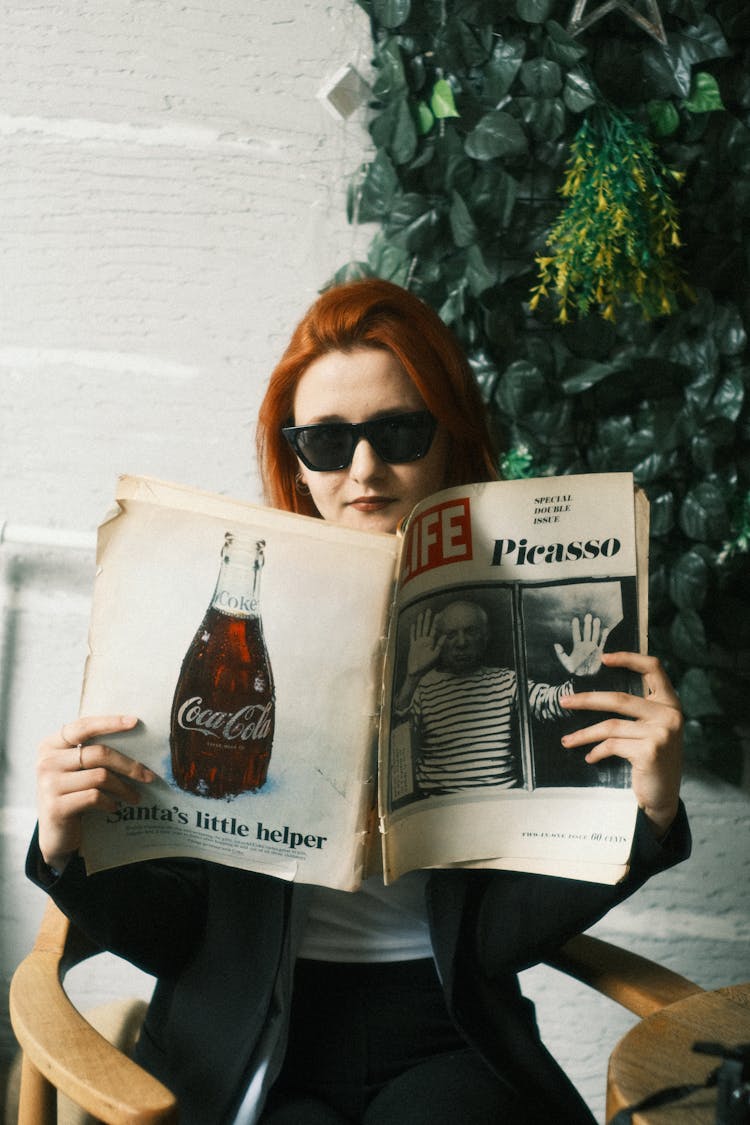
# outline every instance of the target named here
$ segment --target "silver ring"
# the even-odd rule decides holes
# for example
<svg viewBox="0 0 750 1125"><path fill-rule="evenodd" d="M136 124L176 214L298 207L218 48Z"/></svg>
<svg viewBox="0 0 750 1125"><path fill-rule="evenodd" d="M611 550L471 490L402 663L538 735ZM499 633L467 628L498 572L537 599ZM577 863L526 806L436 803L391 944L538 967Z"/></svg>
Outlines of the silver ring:
<svg viewBox="0 0 750 1125"><path fill-rule="evenodd" d="M79 742L76 747L78 751L79 757L79 764L78 769L81 770L85 769L82 756L83 744Z"/></svg>
<svg viewBox="0 0 750 1125"><path fill-rule="evenodd" d="M66 746L70 748L74 748L77 744L70 743L66 737L64 733L65 723L63 723L61 727L59 736Z"/></svg>

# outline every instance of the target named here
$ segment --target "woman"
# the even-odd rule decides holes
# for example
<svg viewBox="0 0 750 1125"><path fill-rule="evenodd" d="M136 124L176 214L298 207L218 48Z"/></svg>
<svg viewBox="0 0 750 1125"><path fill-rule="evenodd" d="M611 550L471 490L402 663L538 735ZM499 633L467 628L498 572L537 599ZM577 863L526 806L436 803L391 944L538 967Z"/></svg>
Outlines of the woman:
<svg viewBox="0 0 750 1125"><path fill-rule="evenodd" d="M587 692L566 698L567 708L620 714L566 737L566 746L590 746L587 762L615 755L629 759L640 809L629 875L617 888L503 872L455 871L410 874L386 889L370 881L355 895L287 884L265 877L199 861L151 861L86 877L77 854L82 812L139 799L131 781L147 782L153 776L144 767L106 745L106 736L135 726L134 717L88 717L70 721L41 745L39 757L39 827L29 855L28 872L97 943L130 959L158 978L138 1049L138 1059L178 1094L183 1122L282 1125L421 1123L591 1123L590 1113L538 1039L531 1007L521 996L515 975L595 920L654 874L688 855L690 838L679 798L681 722L678 700L657 660L628 653L610 653L604 663L644 674L648 695L643 698L610 692ZM417 501L444 485L494 478L495 459L483 408L468 365L441 320L414 296L384 281L370 280L334 288L320 298L303 319L273 375L260 412L257 450L270 504L356 528L392 532Z"/></svg>

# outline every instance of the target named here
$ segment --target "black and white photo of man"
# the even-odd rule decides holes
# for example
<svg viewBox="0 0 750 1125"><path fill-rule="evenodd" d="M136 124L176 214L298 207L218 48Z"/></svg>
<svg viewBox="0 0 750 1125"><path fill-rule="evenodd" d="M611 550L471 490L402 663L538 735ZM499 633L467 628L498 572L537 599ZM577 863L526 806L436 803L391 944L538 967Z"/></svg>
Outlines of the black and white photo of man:
<svg viewBox="0 0 750 1125"><path fill-rule="evenodd" d="M515 668L495 665L486 658L491 631L487 612L475 598L458 597L438 610L423 609L410 626L405 673L394 702L394 712L403 722L408 718L416 739L415 780L420 796L452 793L491 786L513 788L523 783L517 734L518 678ZM596 675L601 666L601 657L610 631L597 616L587 613L570 619L570 635L553 644L560 668L561 682L556 684L527 681L529 714L540 723L565 717L560 698L575 691L574 679Z"/></svg>

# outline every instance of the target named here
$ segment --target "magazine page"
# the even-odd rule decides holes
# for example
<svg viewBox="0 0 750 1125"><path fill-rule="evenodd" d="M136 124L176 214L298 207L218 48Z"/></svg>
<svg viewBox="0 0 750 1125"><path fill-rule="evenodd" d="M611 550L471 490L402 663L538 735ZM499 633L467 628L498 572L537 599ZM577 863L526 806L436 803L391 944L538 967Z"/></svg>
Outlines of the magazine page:
<svg viewBox="0 0 750 1125"><path fill-rule="evenodd" d="M584 762L585 750L564 750L560 740L565 732L600 720L600 715L566 712L558 700L565 692L602 689L641 691L640 677L601 666L600 651L645 648L643 589L639 593L635 521L636 501L630 473L497 482L447 490L420 505L410 517L403 536L396 607L392 616L381 727L379 801L386 881L414 868L473 864L615 882L625 874L637 811L630 785L630 765L617 757L595 766Z"/></svg>
<svg viewBox="0 0 750 1125"><path fill-rule="evenodd" d="M134 733L107 740L149 766L159 779L141 787L141 803L86 816L82 852L89 872L137 860L169 856L195 856L303 882L354 890L361 880L365 838L374 808L378 698L397 547L396 537L337 528L318 520L255 506L145 478L126 477L119 480L116 514L100 528L97 573L81 712L85 714L134 714L142 720Z"/></svg>

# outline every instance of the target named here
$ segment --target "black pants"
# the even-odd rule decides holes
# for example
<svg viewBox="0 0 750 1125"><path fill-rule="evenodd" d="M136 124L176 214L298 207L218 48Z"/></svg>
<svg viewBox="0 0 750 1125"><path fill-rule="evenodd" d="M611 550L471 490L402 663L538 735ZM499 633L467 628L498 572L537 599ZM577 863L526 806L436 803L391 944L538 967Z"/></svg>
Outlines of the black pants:
<svg viewBox="0 0 750 1125"><path fill-rule="evenodd" d="M333 964L300 960L296 970L289 1045L283 1070L272 1092L260 1125L491 1125L522 1125L524 1117L511 1090L464 1041L450 1019L432 960L371 964Z"/></svg>

